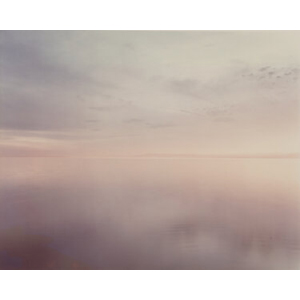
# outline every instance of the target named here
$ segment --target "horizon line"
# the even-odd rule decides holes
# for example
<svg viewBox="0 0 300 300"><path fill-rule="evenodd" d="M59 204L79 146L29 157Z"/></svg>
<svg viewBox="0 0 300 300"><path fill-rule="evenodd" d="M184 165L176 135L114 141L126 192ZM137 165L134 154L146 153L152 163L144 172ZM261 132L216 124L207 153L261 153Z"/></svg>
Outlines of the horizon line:
<svg viewBox="0 0 300 300"><path fill-rule="evenodd" d="M28 155L24 154L14 155L6 155L2 156L0 153L0 158L11 157L21 157L26 158L24 157L40 158L44 157L45 158L86 158L119 159L147 159L145 158L154 159L160 159L175 158L190 159L213 158L217 159L228 158L251 158L256 159L254 158L277 159L283 159L300 158L300 153L273 153L239 154L187 154L179 153L175 154L167 153L147 153L145 154L123 155L70 155L66 154L62 155Z"/></svg>

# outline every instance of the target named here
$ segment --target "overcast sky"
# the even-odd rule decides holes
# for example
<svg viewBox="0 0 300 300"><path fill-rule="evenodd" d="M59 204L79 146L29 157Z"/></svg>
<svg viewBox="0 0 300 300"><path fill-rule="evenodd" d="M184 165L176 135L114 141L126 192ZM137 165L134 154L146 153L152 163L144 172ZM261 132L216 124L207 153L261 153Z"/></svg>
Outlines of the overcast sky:
<svg viewBox="0 0 300 300"><path fill-rule="evenodd" d="M0 39L0 155L59 155L65 153L77 155L108 155L203 154L287 153L299 152L299 99L300 33L296 31L168 31L35 31L1 31Z"/></svg>

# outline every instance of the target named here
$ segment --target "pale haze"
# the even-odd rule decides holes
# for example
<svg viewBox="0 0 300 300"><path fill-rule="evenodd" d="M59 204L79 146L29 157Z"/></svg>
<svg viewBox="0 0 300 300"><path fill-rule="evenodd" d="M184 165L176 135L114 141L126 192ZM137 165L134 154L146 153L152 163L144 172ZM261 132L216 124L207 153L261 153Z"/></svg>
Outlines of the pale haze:
<svg viewBox="0 0 300 300"><path fill-rule="evenodd" d="M120 31L79 31L35 32L0 32L1 70L1 115L0 122L1 138L0 153L5 156L66 155L85 156L128 156L161 154L200 155L222 155L293 154L299 152L299 31Z"/></svg>
<svg viewBox="0 0 300 300"><path fill-rule="evenodd" d="M98 270L167 270L233 270L300 269L300 121L299 114L300 34L296 31L0 31L0 269L13 270L87 269Z"/></svg>

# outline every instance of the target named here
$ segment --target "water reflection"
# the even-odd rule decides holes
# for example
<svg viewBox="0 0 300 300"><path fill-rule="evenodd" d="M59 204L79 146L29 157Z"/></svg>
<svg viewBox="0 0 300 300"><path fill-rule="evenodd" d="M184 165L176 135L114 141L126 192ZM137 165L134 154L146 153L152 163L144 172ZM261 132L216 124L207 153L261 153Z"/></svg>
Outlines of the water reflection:
<svg viewBox="0 0 300 300"><path fill-rule="evenodd" d="M0 269L299 269L300 242L299 237L299 161L292 159L212 159L186 160L156 159L126 160L35 158L1 158L0 189Z"/></svg>

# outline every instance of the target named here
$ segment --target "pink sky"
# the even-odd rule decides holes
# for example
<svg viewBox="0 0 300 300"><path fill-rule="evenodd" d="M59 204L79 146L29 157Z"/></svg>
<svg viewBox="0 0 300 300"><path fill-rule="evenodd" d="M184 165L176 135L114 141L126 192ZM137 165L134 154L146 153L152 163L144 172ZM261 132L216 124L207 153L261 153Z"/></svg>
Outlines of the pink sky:
<svg viewBox="0 0 300 300"><path fill-rule="evenodd" d="M299 31L144 31L38 32L0 32L0 45L2 78L0 84L1 91L0 106L0 156L54 156L58 155L91 156L129 156L167 154L257 155L262 153L283 155L299 151Z"/></svg>

